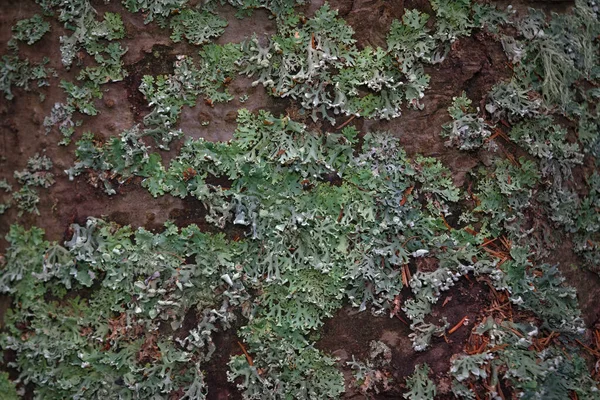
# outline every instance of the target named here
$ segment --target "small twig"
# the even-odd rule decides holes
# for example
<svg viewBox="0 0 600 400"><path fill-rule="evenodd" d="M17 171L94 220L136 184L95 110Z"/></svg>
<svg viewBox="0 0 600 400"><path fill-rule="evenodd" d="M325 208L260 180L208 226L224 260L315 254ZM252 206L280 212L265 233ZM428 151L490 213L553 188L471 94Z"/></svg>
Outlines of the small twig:
<svg viewBox="0 0 600 400"><path fill-rule="evenodd" d="M369 190L362 188L356 184L350 181L348 181L344 180L344 183L347 183L354 186L355 187L359 190L365 192L369 192Z"/></svg>
<svg viewBox="0 0 600 400"><path fill-rule="evenodd" d="M414 235L416 236L412 236L407 239L406 240L403 244L403 247L405 247L408 243L410 240L415 239L419 236Z"/></svg>
<svg viewBox="0 0 600 400"><path fill-rule="evenodd" d="M484 250L494 257L498 258L503 261L505 261L509 258L508 254L501 251L496 251L491 249L487 247L484 247Z"/></svg>
<svg viewBox="0 0 600 400"><path fill-rule="evenodd" d="M472 287L474 283L473 283L468 275L469 274L464 274L463 276L468 282L469 280L469 282Z"/></svg>
<svg viewBox="0 0 600 400"><path fill-rule="evenodd" d="M580 341L581 340L576 339L574 340L578 343L585 349L593 355L597 357L600 357L600 352L593 349L587 346Z"/></svg>
<svg viewBox="0 0 600 400"><path fill-rule="evenodd" d="M507 136L505 132L499 129L498 131L498 135L503 138L508 142L512 141L511 140L510 137Z"/></svg>
<svg viewBox="0 0 600 400"><path fill-rule="evenodd" d="M356 114L354 114L347 120L335 129L338 130L340 130L344 128L345 127L356 118Z"/></svg>
<svg viewBox="0 0 600 400"><path fill-rule="evenodd" d="M508 151L502 147L502 150L503 152L507 158L514 166L519 167L521 167L520 166L519 162L515 159L514 155L510 153L508 153Z"/></svg>
<svg viewBox="0 0 600 400"><path fill-rule="evenodd" d="M453 228L449 225L444 216L443 213L440 213L440 215L444 224L448 230L452 230Z"/></svg>
<svg viewBox="0 0 600 400"><path fill-rule="evenodd" d="M540 343L544 348L548 346L550 342L550 341L556 337L560 336L560 334L556 332L552 331L546 338L541 338L539 341Z"/></svg>
<svg viewBox="0 0 600 400"><path fill-rule="evenodd" d="M409 324L401 317L397 314L394 314L398 319L406 325L409 326Z"/></svg>

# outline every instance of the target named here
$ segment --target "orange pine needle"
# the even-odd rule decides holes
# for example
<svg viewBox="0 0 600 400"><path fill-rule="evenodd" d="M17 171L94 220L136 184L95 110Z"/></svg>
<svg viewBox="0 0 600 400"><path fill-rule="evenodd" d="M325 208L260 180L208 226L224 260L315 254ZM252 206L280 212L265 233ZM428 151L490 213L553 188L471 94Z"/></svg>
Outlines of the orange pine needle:
<svg viewBox="0 0 600 400"><path fill-rule="evenodd" d="M345 127L356 118L356 114L354 114L347 120L335 129L338 130L340 130L344 128Z"/></svg>
<svg viewBox="0 0 600 400"><path fill-rule="evenodd" d="M405 190L402 198L400 202L400 206L404 206L407 201L408 197L412 192L414 188L414 185Z"/></svg>
<svg viewBox="0 0 600 400"><path fill-rule="evenodd" d="M449 336L450 335L457 331L458 329L464 325L468 318L468 316L464 316L459 322L448 331Z"/></svg>
<svg viewBox="0 0 600 400"><path fill-rule="evenodd" d="M401 269L401 275L403 286L408 286L409 283L408 278L406 275L406 271L404 267L406 266L402 266Z"/></svg>
<svg viewBox="0 0 600 400"><path fill-rule="evenodd" d="M494 352L496 351L506 349L504 348L508 347L508 344L501 344L496 346L495 346L489 349L488 351L490 352Z"/></svg>
<svg viewBox="0 0 600 400"><path fill-rule="evenodd" d="M512 243L509 239L504 236L503 236L500 238L501 242L509 252L512 247Z"/></svg>
<svg viewBox="0 0 600 400"><path fill-rule="evenodd" d="M478 354L482 353L485 349L485 348L488 344L488 342L485 342L481 344L481 346L472 354Z"/></svg>
<svg viewBox="0 0 600 400"><path fill-rule="evenodd" d="M593 355L597 357L600 357L600 351L595 350L587 346L577 339L575 339L576 342L580 344L583 348Z"/></svg>
<svg viewBox="0 0 600 400"><path fill-rule="evenodd" d="M394 314L398 319L406 325L409 326L409 324L401 317L397 314Z"/></svg>
<svg viewBox="0 0 600 400"><path fill-rule="evenodd" d="M486 143L492 140L498 136L499 136L499 130L496 130L494 134L493 134L487 138L486 138L484 142Z"/></svg>
<svg viewBox="0 0 600 400"><path fill-rule="evenodd" d="M507 141L510 142L511 140L505 133L505 132L499 129L499 130L498 134Z"/></svg>
<svg viewBox="0 0 600 400"><path fill-rule="evenodd" d="M497 238L493 238L495 239L489 239L483 242L480 246L481 247L485 247L490 244L496 241L497 240L499 239Z"/></svg>
<svg viewBox="0 0 600 400"><path fill-rule="evenodd" d="M468 227L466 227L465 226L464 231L474 236L477 236L478 232Z"/></svg>
<svg viewBox="0 0 600 400"><path fill-rule="evenodd" d="M500 396L502 400L506 400L506 399L501 389L499 381L496 386L497 390L496 390L499 395Z"/></svg>
<svg viewBox="0 0 600 400"><path fill-rule="evenodd" d="M578 396L577 396L576 392L572 391L574 392L571 392L571 399L574 400L578 400Z"/></svg>
<svg viewBox="0 0 600 400"><path fill-rule="evenodd" d="M522 333L512 328L507 328L511 331L516 335L522 338L524 337Z"/></svg>
<svg viewBox="0 0 600 400"><path fill-rule="evenodd" d="M416 236L412 236L407 239L406 240L403 244L403 247L407 245L409 241L418 237L419 236L414 235Z"/></svg>
<svg viewBox="0 0 600 400"><path fill-rule="evenodd" d="M238 342L237 342L244 354L246 358L249 365L252 366L253 366L253 360L251 356L248 353L243 345L239 340Z"/></svg>
<svg viewBox="0 0 600 400"><path fill-rule="evenodd" d="M472 382L469 382L469 386L473 393L475 393L476 399L477 400L481 400L481 399L478 394L474 385Z"/></svg>
<svg viewBox="0 0 600 400"><path fill-rule="evenodd" d="M440 215L444 224L448 230L452 230L452 227L449 225L444 216L443 213L440 213Z"/></svg>

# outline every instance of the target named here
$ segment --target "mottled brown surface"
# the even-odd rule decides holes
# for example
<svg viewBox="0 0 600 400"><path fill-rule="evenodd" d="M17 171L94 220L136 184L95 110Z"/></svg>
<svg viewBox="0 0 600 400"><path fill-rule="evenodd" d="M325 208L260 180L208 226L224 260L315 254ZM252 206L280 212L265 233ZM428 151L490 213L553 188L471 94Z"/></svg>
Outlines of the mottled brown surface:
<svg viewBox="0 0 600 400"><path fill-rule="evenodd" d="M50 240L63 240L63 233L73 221L83 222L89 216L113 219L124 225L159 227L168 219L173 211L185 209L182 200L168 195L154 200L147 191L139 186L139 180L131 182L117 189L118 195L108 196L100 188L96 189L90 186L83 175L70 182L63 171L73 165L75 142L64 148L57 145L60 135L55 129L47 136L42 124L54 103L64 101L65 95L58 85L61 79L76 81L78 67L66 72L60 63L59 36L66 32L58 22L52 20L51 31L39 42L32 46L20 45L20 54L34 62L39 61L45 56L50 58L50 66L59 71L60 78L50 78L51 87L40 90L47 96L44 102L39 102L37 93L15 89L15 99L8 101L0 95L0 179L5 178L14 183L12 177L13 171L24 169L28 159L37 152L47 154L53 161L56 184L47 190L39 190L41 199L40 216L28 215L18 218L15 206L0 218L0 237L4 237L11 223L16 222L30 226L36 225L44 228ZM123 59L129 75L124 81L103 85L104 99L95 102L99 115L91 117L75 115L84 122L74 135L73 143L86 131L91 131L99 138L114 136L138 123L149 110L138 88L144 74L165 74L172 71L172 64L177 54L186 54L196 58L199 48L185 43L172 44L169 39L169 31L154 24L144 25L142 15L125 12L119 2L112 2L106 5L101 1L94 1L93 5L99 13L108 11L121 13L128 35L120 43L129 49ZM232 138L237 111L242 105L238 99L245 93L250 99L243 106L251 110L266 109L277 115L284 113L288 103L268 96L262 86L250 88L250 78L238 77L228 88L237 98L228 104L219 104L212 108L200 100L194 108L184 107L178 126L185 130L186 136L226 141ZM256 32L261 35L274 33L275 23L265 11L257 10L251 19L237 20L233 7L225 6L218 11L231 22L218 42L240 41ZM0 48L5 49L11 34L10 27L20 19L27 18L42 11L33 1L9 1L1 6L0 21ZM172 145L172 152L162 154L166 162L173 157L183 141ZM210 121L208 126L201 126L200 121ZM7 245L1 238L0 250Z"/></svg>
<svg viewBox="0 0 600 400"><path fill-rule="evenodd" d="M586 325L591 328L593 327L600 328L600 315L599 282L598 275L582 267L582 263L578 256L573 252L573 242L568 238L558 242L558 246L555 249L551 250L546 262L553 265L558 264L560 270L568 283L577 289L577 296L579 303Z"/></svg>
<svg viewBox="0 0 600 400"><path fill-rule="evenodd" d="M446 109L451 105L453 97L459 96L464 90L473 101L474 105L478 104L495 83L510 76L506 61L501 45L481 32L472 37L462 38L455 43L451 52L441 65L426 68L427 73L431 76L430 87L426 92L423 102L424 110L405 110L401 117L390 121L380 120L365 120L361 128L367 131L386 131L398 137L402 145L410 155L419 153L439 158L453 172L455 184L462 186L466 175L479 161L478 154L474 152L462 152L455 148L444 146L445 139L440 136L442 126L451 120Z"/></svg>
<svg viewBox="0 0 600 400"><path fill-rule="evenodd" d="M404 0L393 0L389 1L373 0L357 0L353 1L339 0L334 0L330 2L331 8L339 10L339 16L343 18L357 33L356 37L358 46L363 47L372 46L386 48L386 43L385 39L391 24L394 19L400 19L404 12Z"/></svg>
<svg viewBox="0 0 600 400"><path fill-rule="evenodd" d="M347 364L354 356L356 360L366 361L369 353L369 345L371 341L383 341L392 351L392 359L389 371L393 380L390 390L376 398L397 398L404 390L403 386L405 378L413 373L415 365L425 363L431 367L432 373L431 377L437 382L443 381L448 375L452 355L462 351L473 327L481 320L483 311L489 304L487 287L480 283L462 278L454 287L442 294L438 303L434 305L432 314L425 321L438 324L442 318L446 318L451 327L458 323L466 316L469 322L447 337L434 337L429 348L422 352L415 352L408 336L411 332L408 326L398 318L386 316L374 317L368 310L360 313L350 307L344 307L322 327L322 337L317 343L317 347L339 358L339 365L344 373L346 388L345 398L352 399L364 398L357 391L352 379L351 369ZM410 293L406 288L402 293L402 298L410 298ZM403 321L408 321L406 316L402 314Z"/></svg>

